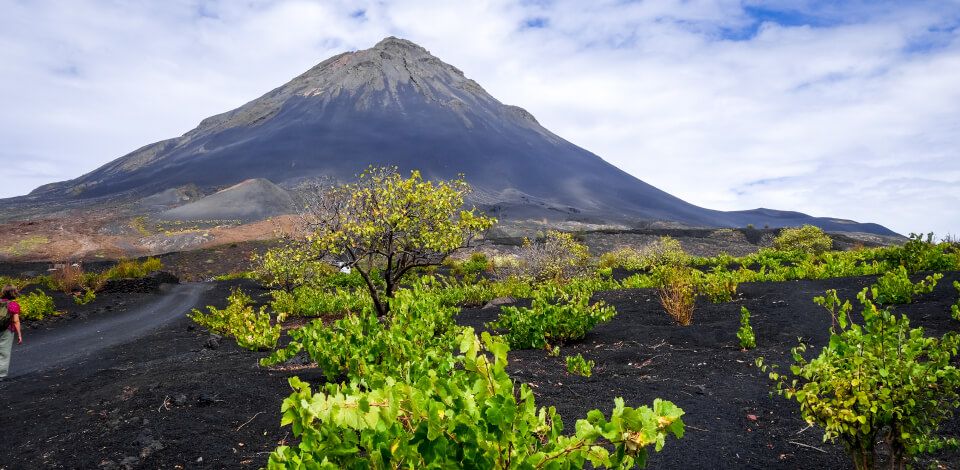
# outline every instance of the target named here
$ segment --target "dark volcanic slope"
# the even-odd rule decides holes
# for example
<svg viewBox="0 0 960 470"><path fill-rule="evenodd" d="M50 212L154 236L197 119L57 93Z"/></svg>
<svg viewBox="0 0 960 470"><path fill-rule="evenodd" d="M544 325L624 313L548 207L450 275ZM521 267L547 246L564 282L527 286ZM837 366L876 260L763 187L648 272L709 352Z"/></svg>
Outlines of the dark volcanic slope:
<svg viewBox="0 0 960 470"><path fill-rule="evenodd" d="M779 226L815 223L827 229L892 234L883 227L767 210L726 213L696 207L636 179L593 154L566 141L539 125L533 116L521 108L500 103L458 69L443 62L412 42L390 37L368 50L340 54L323 62L288 83L235 110L206 119L184 136L146 146L75 180L43 186L30 194L37 199L97 198L126 192L143 196L190 184L215 189L251 178L266 178L278 185L320 175L347 180L370 165L395 165L403 171L419 168L426 177L451 178L463 172L476 190L475 200L505 219L541 218L604 221L665 220L705 226L742 226L747 224Z"/></svg>

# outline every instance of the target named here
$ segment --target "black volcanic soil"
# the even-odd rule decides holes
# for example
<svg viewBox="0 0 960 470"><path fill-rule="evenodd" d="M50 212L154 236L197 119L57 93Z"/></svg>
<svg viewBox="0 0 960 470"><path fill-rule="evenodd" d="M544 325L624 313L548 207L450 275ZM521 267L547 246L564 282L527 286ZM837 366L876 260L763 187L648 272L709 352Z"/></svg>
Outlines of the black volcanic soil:
<svg viewBox="0 0 960 470"><path fill-rule="evenodd" d="M511 352L511 371L516 380L532 383L540 405L556 406L569 430L590 408L611 409L614 397L623 396L630 405L649 404L656 396L674 401L686 411L687 435L683 440L670 440L662 453L652 455L649 468L850 468L842 448L821 443L821 433L803 423L791 402L769 396L769 383L752 365L757 355L782 363L799 336L820 346L826 341L829 318L810 299L831 287L849 298L873 279L858 278L741 285L742 299L726 304L699 303L692 327L676 327L662 311L652 290L629 290L599 293L596 297L614 305L620 313L612 322L598 327L581 342L564 346L559 358L538 350ZM11 379L0 385L0 424L5 442L0 451L0 468L254 468L265 465L268 454L279 442L289 438L289 429L279 427L280 403L290 392L285 380L293 375L318 383L320 374L314 369L274 370L258 368L255 361L264 354L245 352L226 340L216 348L205 347L211 335L196 329L184 318L134 343L106 350L87 362L67 368ZM951 284L960 273L948 273L933 293L901 309L933 335L956 327L948 312L957 295ZM759 345L755 351L740 352L735 335L741 304L750 308ZM248 281L219 283L204 295L203 302L222 306L231 286L240 285L255 295L264 292ZM597 362L591 379L566 373L562 358L578 353ZM478 328L496 316L492 310L465 309L459 321ZM960 468L960 453L949 452L936 455L945 468ZM943 426L946 434L960 435L960 419Z"/></svg>

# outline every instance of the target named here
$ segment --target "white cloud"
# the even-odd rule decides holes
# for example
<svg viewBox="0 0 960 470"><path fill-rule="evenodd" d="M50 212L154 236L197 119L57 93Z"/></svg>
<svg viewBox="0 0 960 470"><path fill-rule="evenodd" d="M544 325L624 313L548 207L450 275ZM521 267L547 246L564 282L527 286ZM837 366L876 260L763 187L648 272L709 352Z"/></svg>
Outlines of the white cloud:
<svg viewBox="0 0 960 470"><path fill-rule="evenodd" d="M408 37L464 71L502 101L530 109L546 127L642 179L691 202L718 209L770 207L881 223L901 232L921 230L960 233L960 89L960 3L867 3L695 1L595 2L427 2L422 0L350 2L316 1L25 2L0 0L0 98L5 105L0 114L0 159L13 175L0 190L0 196L21 195L41 183L72 178L145 144L184 133L205 117L233 108L277 86L329 56L346 50L369 47L387 34Z"/></svg>

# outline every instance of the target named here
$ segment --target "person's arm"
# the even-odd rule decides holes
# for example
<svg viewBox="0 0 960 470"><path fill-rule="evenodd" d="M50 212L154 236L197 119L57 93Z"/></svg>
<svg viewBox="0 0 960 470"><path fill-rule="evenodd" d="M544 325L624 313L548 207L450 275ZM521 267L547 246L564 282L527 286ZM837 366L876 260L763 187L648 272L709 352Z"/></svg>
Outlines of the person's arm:
<svg viewBox="0 0 960 470"><path fill-rule="evenodd" d="M19 318L19 314L12 315L12 324L14 328L17 338L18 344L22 344L22 336L20 322Z"/></svg>
<svg viewBox="0 0 960 470"><path fill-rule="evenodd" d="M21 308L19 304L20 303L12 302L8 305L9 312L12 316L11 321L18 340L18 344L22 344L22 337L20 321L19 317L21 312Z"/></svg>

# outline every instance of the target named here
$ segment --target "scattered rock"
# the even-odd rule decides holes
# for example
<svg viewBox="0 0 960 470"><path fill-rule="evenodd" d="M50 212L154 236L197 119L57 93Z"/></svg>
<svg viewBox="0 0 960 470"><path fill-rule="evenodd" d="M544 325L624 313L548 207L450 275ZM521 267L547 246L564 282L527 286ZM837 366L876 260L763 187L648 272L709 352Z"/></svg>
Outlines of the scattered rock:
<svg viewBox="0 0 960 470"><path fill-rule="evenodd" d="M108 459L104 459L99 463L98 468L105 470L117 470L121 467L117 462Z"/></svg>
<svg viewBox="0 0 960 470"><path fill-rule="evenodd" d="M179 394L174 397L174 403L178 406L183 406L186 404L187 400L187 396L184 394Z"/></svg>
<svg viewBox="0 0 960 470"><path fill-rule="evenodd" d="M222 336L215 334L211 334L204 344L204 347L208 349L218 349L220 346L220 341L222 340Z"/></svg>
<svg viewBox="0 0 960 470"><path fill-rule="evenodd" d="M311 364L312 360L306 352L300 352L283 363L286 365L301 366Z"/></svg>
<svg viewBox="0 0 960 470"><path fill-rule="evenodd" d="M501 297L495 298L486 303L481 309L486 309L497 308L503 305L511 304L517 302L515 298L507 296L508 297Z"/></svg>
<svg viewBox="0 0 960 470"><path fill-rule="evenodd" d="M128 456L121 460L119 467L128 470L135 468L138 463L140 459L135 456Z"/></svg>
<svg viewBox="0 0 960 470"><path fill-rule="evenodd" d="M213 404L218 401L216 397L205 393L201 393L197 399L197 407L205 407Z"/></svg>

